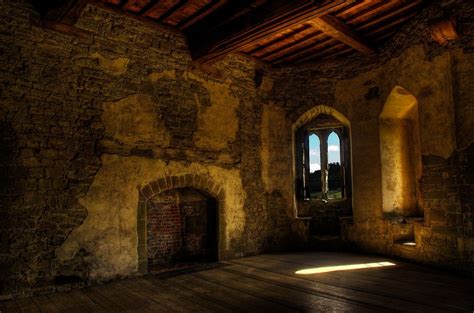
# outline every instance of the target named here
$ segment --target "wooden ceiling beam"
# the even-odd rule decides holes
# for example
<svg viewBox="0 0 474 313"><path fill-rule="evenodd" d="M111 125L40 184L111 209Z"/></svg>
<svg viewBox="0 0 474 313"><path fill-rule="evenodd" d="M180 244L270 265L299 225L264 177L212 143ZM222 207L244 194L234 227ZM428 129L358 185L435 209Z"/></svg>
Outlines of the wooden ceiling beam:
<svg viewBox="0 0 474 313"><path fill-rule="evenodd" d="M335 39L347 45L364 54L368 55L372 55L376 53L374 49L367 44L365 39L360 36L350 27L337 18L329 14L318 18L317 18L309 22L311 24L322 32Z"/></svg>
<svg viewBox="0 0 474 313"><path fill-rule="evenodd" d="M357 0L349 0L343 1L345 0L341 1L331 1L334 2L329 4L333 6L329 8L323 13L319 13L314 14L310 13L314 17L307 16L302 20L292 22L288 21L285 26L278 30L275 29L275 27L271 27L270 32L268 35L263 35L265 36L263 39L270 37L286 29L295 25L300 24L307 22L311 20L317 16L321 16L330 12L331 12L344 5L348 5L352 3ZM250 43L243 45L243 48L247 47L247 46L252 44ZM252 37L251 40L257 40L255 41L263 40L261 39L257 39ZM294 17L290 15L285 18L287 19L292 18ZM281 18L277 16L277 19ZM273 25L276 26L278 25Z"/></svg>
<svg viewBox="0 0 474 313"><path fill-rule="evenodd" d="M224 25L216 21L219 31L201 33L187 34L190 41L190 49L193 55L193 59L199 63L212 63L224 57L229 53L238 51L250 46L260 41L270 37L294 25L301 24L318 17L327 14L332 11L335 7L339 8L343 4L351 4L355 0L324 0L320 1L300 0L290 3L286 0L272 0L258 7L254 10L240 17L230 24ZM219 16L220 21L225 20L225 17Z"/></svg>

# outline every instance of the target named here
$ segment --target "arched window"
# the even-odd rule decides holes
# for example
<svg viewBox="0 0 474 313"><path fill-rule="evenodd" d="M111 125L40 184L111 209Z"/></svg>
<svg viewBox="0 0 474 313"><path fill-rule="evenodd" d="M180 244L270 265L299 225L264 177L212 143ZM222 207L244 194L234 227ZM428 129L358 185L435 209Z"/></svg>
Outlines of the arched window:
<svg viewBox="0 0 474 313"><path fill-rule="evenodd" d="M298 128L296 132L296 163L298 175L296 185L297 193L302 200L318 199L327 200L342 199L350 197L350 170L349 141L348 128L332 116L325 114L320 114L317 117Z"/></svg>
<svg viewBox="0 0 474 313"><path fill-rule="evenodd" d="M327 187L328 185L327 198L330 199L342 199L343 181L343 175L341 163L341 143L340 138L336 131L332 131L328 137L327 144L327 158L328 162Z"/></svg>
<svg viewBox="0 0 474 313"><path fill-rule="evenodd" d="M309 135L309 194L310 198L322 198L321 166L320 140L317 134L313 133Z"/></svg>

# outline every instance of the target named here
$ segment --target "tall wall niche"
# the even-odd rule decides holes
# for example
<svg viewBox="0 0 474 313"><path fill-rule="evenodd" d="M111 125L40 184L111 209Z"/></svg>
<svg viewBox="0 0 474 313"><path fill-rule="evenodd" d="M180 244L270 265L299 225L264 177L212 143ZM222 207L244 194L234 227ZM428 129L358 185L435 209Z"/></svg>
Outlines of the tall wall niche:
<svg viewBox="0 0 474 313"><path fill-rule="evenodd" d="M423 215L421 195L419 182L422 175L422 167L420 141L420 136L418 110L418 101L410 92L400 86L396 86L392 91L388 97L380 115L380 143L382 176L383 213L387 216L422 217Z"/></svg>

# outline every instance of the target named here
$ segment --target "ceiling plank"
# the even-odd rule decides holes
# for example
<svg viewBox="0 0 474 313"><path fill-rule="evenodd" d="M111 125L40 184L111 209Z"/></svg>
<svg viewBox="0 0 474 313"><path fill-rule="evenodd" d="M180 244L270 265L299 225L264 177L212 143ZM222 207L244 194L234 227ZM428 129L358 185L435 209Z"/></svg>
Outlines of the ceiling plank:
<svg viewBox="0 0 474 313"><path fill-rule="evenodd" d="M139 15L143 15L147 13L155 7L160 1L161 0L152 0L142 8L137 14Z"/></svg>
<svg viewBox="0 0 474 313"><path fill-rule="evenodd" d="M177 26L179 29L183 30L189 27L200 20L204 18L211 13L226 4L227 0L212 0L212 1L187 18L181 21Z"/></svg>
<svg viewBox="0 0 474 313"><path fill-rule="evenodd" d="M293 60L301 57L305 57L308 53L308 52L315 51L319 51L329 46L331 46L331 44L338 44L338 42L332 38L328 37L321 41L308 45L305 46L300 49L291 52L278 57L279 58L272 59L269 61L275 64L286 62L286 60L291 59Z"/></svg>
<svg viewBox="0 0 474 313"><path fill-rule="evenodd" d="M157 22L162 22L175 13L185 5L188 3L188 0L180 0L180 1L163 14L157 19Z"/></svg>
<svg viewBox="0 0 474 313"><path fill-rule="evenodd" d="M118 5L119 8L124 8L127 4L129 1L127 0L121 0L119 4Z"/></svg>
<svg viewBox="0 0 474 313"><path fill-rule="evenodd" d="M327 36L318 30L315 31L301 38L288 43L288 44L279 48L270 51L266 53L261 56L263 58L274 58L291 52L296 50L309 44L314 43L322 37Z"/></svg>
<svg viewBox="0 0 474 313"><path fill-rule="evenodd" d="M376 25L389 19L394 18L406 13L406 11L407 11L416 7L422 4L423 0L415 0L407 5L403 5L390 12L387 14L385 14L378 18L370 21L357 28L358 31L362 30L366 30Z"/></svg>
<svg viewBox="0 0 474 313"><path fill-rule="evenodd" d="M360 12L369 8L373 7L373 6L382 2L382 0L364 0L366 1L362 1L344 9L339 12L332 14L335 16L340 19L345 20L353 16L359 12Z"/></svg>
<svg viewBox="0 0 474 313"><path fill-rule="evenodd" d="M259 52L259 51L264 50L274 45L292 37L310 28L311 28L311 26L307 24L303 24L302 27L292 30L285 34L277 37L263 44L259 44L254 48L250 50L244 51L245 53L252 54Z"/></svg>
<svg viewBox="0 0 474 313"><path fill-rule="evenodd" d="M297 3L280 0L272 0L241 17L229 25L223 25L218 32L208 32L199 34L200 36L187 36L191 39L190 46L194 61L205 63L212 63L224 57L229 53L238 51L255 44L259 41L270 37L294 25L301 24L318 17L327 14L332 11L335 7L339 8L341 4L350 4L354 2L353 0L324 0L317 3L309 2L305 0L299 0ZM225 17L220 16L219 19L225 19Z"/></svg>
<svg viewBox="0 0 474 313"><path fill-rule="evenodd" d="M357 12L347 20L343 18L347 25L351 25L353 27L360 24L365 22L368 20L378 16L384 12L393 8L397 6L399 2L393 1L383 1Z"/></svg>
<svg viewBox="0 0 474 313"><path fill-rule="evenodd" d="M347 47L343 44L339 44L337 45L328 47L319 51L318 53L308 55L308 56L294 60L292 60L296 62L294 63L300 63L317 59L317 58L321 58L326 56L331 55L336 51L338 52L343 50Z"/></svg>
<svg viewBox="0 0 474 313"><path fill-rule="evenodd" d="M373 36L382 32L388 29L390 29L400 24L413 17L417 14L417 12L413 12L413 13L403 16L395 20L390 23L382 25L372 31L367 34L368 37L373 37Z"/></svg>
<svg viewBox="0 0 474 313"><path fill-rule="evenodd" d="M322 59L331 59L336 58L336 57L341 55L348 54L351 52L354 52L354 49L346 46L346 49L340 50L342 51L332 53L328 56L322 57Z"/></svg>
<svg viewBox="0 0 474 313"><path fill-rule="evenodd" d="M104 10L112 12L116 14L120 14L139 21L143 23L149 27L163 30L177 34L182 35L180 31L175 28L165 24L161 23L157 23L155 19L150 17L147 15L141 16L136 13L131 12L127 10L119 9L117 6L113 5L104 4L103 0L87 0L95 6ZM152 9L151 9L148 13L154 10Z"/></svg>
<svg viewBox="0 0 474 313"><path fill-rule="evenodd" d="M317 18L309 22L311 24L316 28L333 38L347 45L364 54L371 55L376 53L374 49L367 44L365 40L360 36L350 27L337 18L329 14L318 18Z"/></svg>

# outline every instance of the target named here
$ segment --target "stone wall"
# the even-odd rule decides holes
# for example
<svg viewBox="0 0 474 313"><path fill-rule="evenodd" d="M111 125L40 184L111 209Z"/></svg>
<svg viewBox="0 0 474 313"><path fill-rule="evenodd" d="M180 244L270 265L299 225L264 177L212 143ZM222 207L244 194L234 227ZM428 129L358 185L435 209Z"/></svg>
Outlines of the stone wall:
<svg viewBox="0 0 474 313"><path fill-rule="evenodd" d="M467 129L472 123L473 76L474 36L473 5L467 1L439 1L429 4L380 49L376 58L366 58L358 54L343 59L283 68L275 71L273 102L287 113L287 124L294 125L300 117L318 105L328 106L347 117L351 124L352 153L353 203L354 224L342 232L362 250L407 258L413 260L462 270L472 273L474 261L472 256L474 249L472 210L472 177L466 170L472 168L472 131ZM402 86L418 100L423 173L420 183L422 208L425 219L403 219L386 216L382 209L382 187L380 137L380 114L389 95L395 86ZM431 24L446 16L456 16L461 39L441 47L430 38L429 28ZM416 240L416 247L397 244L400 240ZM306 207L296 206L297 213L309 214ZM291 140L287 140L286 153L291 153ZM288 180L287 190L292 188L292 180ZM291 126L286 130L291 135Z"/></svg>
<svg viewBox="0 0 474 313"><path fill-rule="evenodd" d="M38 17L28 1L0 1L1 54L0 61L0 106L1 238L0 260L2 295L23 294L61 289L138 273L137 214L140 189L162 177L208 177L225 196L221 220L219 255L224 259L259 253L283 245L289 231L289 222L286 214L287 204L291 199L276 186L269 188L265 186L261 151L269 143L261 137L264 107L272 87L264 69L241 57L231 55L216 66L221 78L211 77L193 69L184 36L169 30L151 26L127 17L88 5L76 24L76 34L63 34L31 23L29 19Z"/></svg>
<svg viewBox="0 0 474 313"><path fill-rule="evenodd" d="M345 236L365 250L472 271L474 245L473 232L473 124L473 8L467 1L440 1L429 5L380 50L377 58L365 58L357 54L339 61L270 70L233 54L215 66L220 76L209 76L193 69L184 37L173 31L156 27L88 5L77 22L75 34L59 33L31 23L30 19L37 16L26 0L0 1L0 283L2 296L57 290L140 273L139 260L146 259L139 231L144 225L143 210L149 197L173 187L190 187L206 191L219 200L219 258L227 259L285 248L298 237L290 235L290 223L299 213L294 201L292 157L292 127L301 115L316 106L325 105L343 114L351 123L352 171L354 225L344 229ZM385 218L382 211L379 116L387 97L396 85L411 92L419 102L421 145L423 160L422 196L425 219L403 222ZM433 21L451 14L457 16L462 39L442 47L430 40L428 28ZM399 237L412 234L417 243L417 247L404 247L394 243Z"/></svg>

